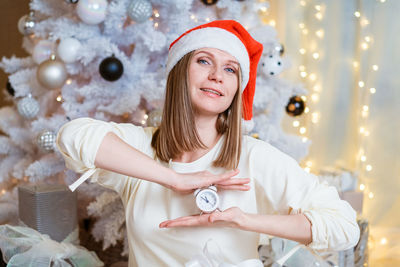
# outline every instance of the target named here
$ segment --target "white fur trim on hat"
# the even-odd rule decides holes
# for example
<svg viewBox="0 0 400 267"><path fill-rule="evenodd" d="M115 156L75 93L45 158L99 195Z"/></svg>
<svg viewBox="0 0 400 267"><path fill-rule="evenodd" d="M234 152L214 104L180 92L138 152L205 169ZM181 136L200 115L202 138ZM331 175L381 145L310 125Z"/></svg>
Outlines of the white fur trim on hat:
<svg viewBox="0 0 400 267"><path fill-rule="evenodd" d="M166 71L168 75L171 70L183 56L192 51L202 48L216 48L224 51L235 57L240 65L242 73L242 92L247 85L249 78L250 62L246 47L236 35L226 30L216 27L208 27L194 30L181 37L170 49L167 62Z"/></svg>

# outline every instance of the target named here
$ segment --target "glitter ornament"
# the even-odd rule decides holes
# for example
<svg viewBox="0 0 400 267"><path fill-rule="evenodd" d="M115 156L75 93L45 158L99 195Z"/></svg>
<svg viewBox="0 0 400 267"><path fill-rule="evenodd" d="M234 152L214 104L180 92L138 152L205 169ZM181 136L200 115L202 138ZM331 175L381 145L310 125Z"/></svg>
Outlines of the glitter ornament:
<svg viewBox="0 0 400 267"><path fill-rule="evenodd" d="M30 119L34 118L38 114L40 107L38 102L30 95L26 97L25 97L18 101L17 106L18 111L20 115L26 119Z"/></svg>
<svg viewBox="0 0 400 267"><path fill-rule="evenodd" d="M146 0L133 0L129 6L127 12L129 17L136 22L141 23L145 21L151 17L153 12L152 6L150 2Z"/></svg>
<svg viewBox="0 0 400 267"><path fill-rule="evenodd" d="M36 25L36 21L33 10L28 14L30 15L25 15L20 18L18 22L18 29L22 35L29 35L34 33L34 29Z"/></svg>
<svg viewBox="0 0 400 267"><path fill-rule="evenodd" d="M294 96L290 98L289 102L286 107L286 110L288 114L292 116L296 116L301 115L304 111L305 107L305 103L301 97L299 96Z"/></svg>
<svg viewBox="0 0 400 267"><path fill-rule="evenodd" d="M33 50L32 56L35 63L39 64L46 60L48 60L52 54L53 54L55 49L55 43L48 40L40 40L35 46Z"/></svg>
<svg viewBox="0 0 400 267"><path fill-rule="evenodd" d="M81 44L77 39L73 38L68 38L61 40L59 44L57 49L57 53L60 59L66 63L72 63L76 61L78 57L79 54L78 54L81 48Z"/></svg>
<svg viewBox="0 0 400 267"><path fill-rule="evenodd" d="M200 0L206 5L213 5L217 3L219 1L217 0Z"/></svg>
<svg viewBox="0 0 400 267"><path fill-rule="evenodd" d="M160 109L156 109L152 111L151 111L148 117L147 121L147 125L153 127L157 127L161 124L162 116L162 110Z"/></svg>
<svg viewBox="0 0 400 267"><path fill-rule="evenodd" d="M45 130L38 135L37 139L37 143L38 147L47 152L50 152L54 150L55 141L56 139L56 135L54 132L47 130Z"/></svg>
<svg viewBox="0 0 400 267"><path fill-rule="evenodd" d="M44 61L40 64L37 70L37 79L40 84L44 87L50 89L54 89L59 88L63 86L67 78L67 71L63 62L58 60L53 57L49 60Z"/></svg>
<svg viewBox="0 0 400 267"><path fill-rule="evenodd" d="M123 72L123 65L119 59L113 56L104 59L101 63L99 67L99 72L100 74L105 80L110 81L115 81L119 79L122 76Z"/></svg>
<svg viewBox="0 0 400 267"><path fill-rule="evenodd" d="M88 24L95 25L100 23L104 21L106 14L108 4L106 0L80 0L77 5L76 10L76 11L78 15L82 21Z"/></svg>

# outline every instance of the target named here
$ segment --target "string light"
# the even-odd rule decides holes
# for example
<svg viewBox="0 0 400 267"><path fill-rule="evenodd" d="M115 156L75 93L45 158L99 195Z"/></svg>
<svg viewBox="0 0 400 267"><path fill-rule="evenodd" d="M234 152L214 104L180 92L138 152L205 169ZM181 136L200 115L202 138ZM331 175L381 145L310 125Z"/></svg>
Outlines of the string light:
<svg viewBox="0 0 400 267"><path fill-rule="evenodd" d="M306 1L302 0L300 1L300 5L304 7L305 5L306 7Z"/></svg>
<svg viewBox="0 0 400 267"><path fill-rule="evenodd" d="M378 65L373 65L372 68L375 72L376 71L379 69Z"/></svg>
<svg viewBox="0 0 400 267"><path fill-rule="evenodd" d="M304 111L306 114L309 113L309 108L307 106Z"/></svg>
<svg viewBox="0 0 400 267"><path fill-rule="evenodd" d="M67 79L66 82L67 86L68 85L72 84L72 80L71 79Z"/></svg>
<svg viewBox="0 0 400 267"><path fill-rule="evenodd" d="M299 129L300 134L305 134L307 130L305 127L300 127L300 131Z"/></svg>
<svg viewBox="0 0 400 267"><path fill-rule="evenodd" d="M302 48L299 49L300 54L304 55L306 53L306 49Z"/></svg>
<svg viewBox="0 0 400 267"><path fill-rule="evenodd" d="M374 88L370 88L370 92L371 94L375 94L376 93L376 89Z"/></svg>
<svg viewBox="0 0 400 267"><path fill-rule="evenodd" d="M381 237L380 244L382 245L386 245L388 241L387 240L384 236L382 239Z"/></svg>
<svg viewBox="0 0 400 267"><path fill-rule="evenodd" d="M62 96L60 95L59 96L58 95L56 99L58 102L62 102Z"/></svg>
<svg viewBox="0 0 400 267"><path fill-rule="evenodd" d="M312 56L313 56L314 59L319 59L319 53L315 52L314 52Z"/></svg>
<svg viewBox="0 0 400 267"><path fill-rule="evenodd" d="M275 20L270 20L269 25L273 27L277 26L276 25L276 24Z"/></svg>
<svg viewBox="0 0 400 267"><path fill-rule="evenodd" d="M366 168L367 171L371 171L372 170L372 166L371 165L367 165Z"/></svg>
<svg viewBox="0 0 400 267"><path fill-rule="evenodd" d="M318 123L320 118L320 114L318 112L314 112L313 114L312 112L312 123L316 124L317 123Z"/></svg>
<svg viewBox="0 0 400 267"><path fill-rule="evenodd" d="M318 20L322 20L323 16L321 12L317 12L315 15L315 16Z"/></svg>
<svg viewBox="0 0 400 267"><path fill-rule="evenodd" d="M315 73L311 73L309 76L309 78L311 81L315 81L317 78L316 74Z"/></svg>
<svg viewBox="0 0 400 267"><path fill-rule="evenodd" d="M370 199L374 198L374 195L371 191L368 195Z"/></svg>
<svg viewBox="0 0 400 267"><path fill-rule="evenodd" d="M359 81L358 84L360 88L363 88L365 84L363 81Z"/></svg>
<svg viewBox="0 0 400 267"><path fill-rule="evenodd" d="M361 191L364 191L365 187L365 185L364 184L360 184L359 188L360 188Z"/></svg>
<svg viewBox="0 0 400 267"><path fill-rule="evenodd" d="M307 72L303 71L301 73L300 71L300 76L304 78L307 76Z"/></svg>
<svg viewBox="0 0 400 267"><path fill-rule="evenodd" d="M358 68L359 66L359 62L355 61L353 61L353 66L354 68Z"/></svg>
<svg viewBox="0 0 400 267"><path fill-rule="evenodd" d="M362 157L361 155L361 161L365 162L367 158L366 157L364 154Z"/></svg>
<svg viewBox="0 0 400 267"><path fill-rule="evenodd" d="M324 32L321 28L320 30L316 31L316 33L315 33L317 37L321 38L321 40L324 36Z"/></svg>
<svg viewBox="0 0 400 267"><path fill-rule="evenodd" d="M369 47L368 43L364 42L361 44L361 48L364 50L367 50Z"/></svg>
<svg viewBox="0 0 400 267"><path fill-rule="evenodd" d="M305 143L309 140L308 139L307 137L302 137L302 142Z"/></svg>
<svg viewBox="0 0 400 267"><path fill-rule="evenodd" d="M300 71L305 71L305 66L304 65L300 65L299 68Z"/></svg>
<svg viewBox="0 0 400 267"><path fill-rule="evenodd" d="M305 28L305 24L303 23L299 23L299 27L300 29L304 29Z"/></svg>
<svg viewBox="0 0 400 267"><path fill-rule="evenodd" d="M355 11L357 12L354 12L355 17L359 18L361 15L359 11Z"/></svg>
<svg viewBox="0 0 400 267"><path fill-rule="evenodd" d="M313 102L318 102L319 100L319 95L316 93L315 93L311 95L311 98Z"/></svg>
<svg viewBox="0 0 400 267"><path fill-rule="evenodd" d="M300 122L296 120L295 121L294 120L292 124L293 126L294 127L299 127L300 123Z"/></svg>

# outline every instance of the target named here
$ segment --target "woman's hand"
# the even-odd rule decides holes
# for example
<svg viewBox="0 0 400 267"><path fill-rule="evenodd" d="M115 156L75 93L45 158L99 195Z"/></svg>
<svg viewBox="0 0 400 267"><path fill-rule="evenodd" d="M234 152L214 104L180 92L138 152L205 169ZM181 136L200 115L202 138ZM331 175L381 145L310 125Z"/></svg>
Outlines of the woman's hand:
<svg viewBox="0 0 400 267"><path fill-rule="evenodd" d="M206 214L196 215L181 217L176 219L164 221L165 222L160 223L159 227L162 228L185 227L206 226L216 226L237 228L241 228L245 223L245 213L241 211L238 207L233 207L223 211L219 211L217 210L212 213Z"/></svg>
<svg viewBox="0 0 400 267"><path fill-rule="evenodd" d="M215 185L218 189L231 190L237 190L246 191L250 189L250 185L246 185L250 182L250 178L232 178L239 173L239 169L235 169L235 170L216 175L208 171L204 171L192 173L177 173L173 183L168 186L170 188L175 191L183 193L189 193L196 189L201 188L207 187L211 185Z"/></svg>

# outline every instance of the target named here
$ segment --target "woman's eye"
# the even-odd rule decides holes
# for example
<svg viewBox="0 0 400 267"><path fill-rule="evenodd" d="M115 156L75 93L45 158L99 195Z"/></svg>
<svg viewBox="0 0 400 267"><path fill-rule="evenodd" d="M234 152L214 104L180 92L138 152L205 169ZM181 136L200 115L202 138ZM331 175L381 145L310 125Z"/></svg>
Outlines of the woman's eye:
<svg viewBox="0 0 400 267"><path fill-rule="evenodd" d="M234 73L236 72L235 69L231 68L227 67L229 68L225 68L225 70L229 72Z"/></svg>
<svg viewBox="0 0 400 267"><path fill-rule="evenodd" d="M208 64L208 61L207 61L203 59L198 59L198 63L203 64Z"/></svg>

